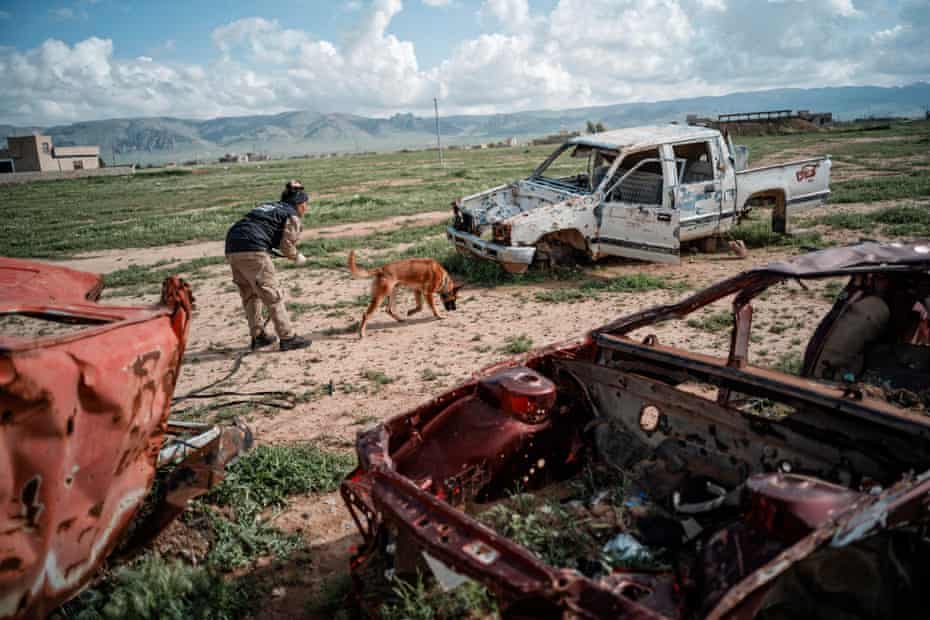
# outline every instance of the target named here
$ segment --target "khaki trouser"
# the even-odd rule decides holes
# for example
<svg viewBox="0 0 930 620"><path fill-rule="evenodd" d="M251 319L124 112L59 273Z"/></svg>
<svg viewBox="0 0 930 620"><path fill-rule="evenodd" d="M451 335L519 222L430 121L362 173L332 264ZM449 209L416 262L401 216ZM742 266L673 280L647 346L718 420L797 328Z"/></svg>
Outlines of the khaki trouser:
<svg viewBox="0 0 930 620"><path fill-rule="evenodd" d="M279 338L286 339L294 335L279 286L276 280L273 262L269 254L262 252L239 252L225 255L231 267L234 282L238 288L248 323L251 337L254 338L263 332L263 323L261 313L263 303L267 307Z"/></svg>

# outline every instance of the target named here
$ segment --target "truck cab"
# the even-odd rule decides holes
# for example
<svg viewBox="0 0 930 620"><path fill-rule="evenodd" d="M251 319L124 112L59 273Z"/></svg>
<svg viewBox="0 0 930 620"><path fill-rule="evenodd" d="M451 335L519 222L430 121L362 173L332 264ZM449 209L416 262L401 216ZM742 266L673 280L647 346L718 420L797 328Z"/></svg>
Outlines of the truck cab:
<svg viewBox="0 0 930 620"><path fill-rule="evenodd" d="M453 203L455 219L447 234L458 250L501 263L510 272L523 272L533 263L556 263L572 254L583 254L595 260L607 255L659 262L678 262L681 243L719 237L731 228L755 199L768 198L775 204L774 226L786 233L788 208L822 203L828 195L829 159L819 158L753 170L737 169L746 157L745 149L735 150L716 129L669 124L619 130L576 137L559 146L528 178L467 197Z"/></svg>

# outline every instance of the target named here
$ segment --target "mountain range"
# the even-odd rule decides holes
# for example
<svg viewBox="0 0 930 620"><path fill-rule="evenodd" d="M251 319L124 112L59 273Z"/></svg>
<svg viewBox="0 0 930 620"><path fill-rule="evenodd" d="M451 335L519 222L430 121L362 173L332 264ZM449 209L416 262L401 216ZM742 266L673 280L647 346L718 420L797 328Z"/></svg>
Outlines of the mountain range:
<svg viewBox="0 0 930 620"><path fill-rule="evenodd" d="M39 132L52 136L55 145L99 145L105 163L150 163L189 159L210 159L229 152L263 152L273 157L339 151L366 151L429 147L435 145L435 119L406 113L382 118L312 111L295 111L286 113L194 120L164 117L98 120L46 127L19 127L0 124L0 138ZM588 121L614 128L669 121L683 122L687 113L713 117L721 113L784 109L832 112L835 120L890 116L923 117L930 105L930 82L921 82L899 87L854 86L807 89L780 89L653 102L642 102L557 110L546 110L487 115L458 115L441 117L441 131L444 144L481 143L511 137L525 139L565 130L583 130Z"/></svg>

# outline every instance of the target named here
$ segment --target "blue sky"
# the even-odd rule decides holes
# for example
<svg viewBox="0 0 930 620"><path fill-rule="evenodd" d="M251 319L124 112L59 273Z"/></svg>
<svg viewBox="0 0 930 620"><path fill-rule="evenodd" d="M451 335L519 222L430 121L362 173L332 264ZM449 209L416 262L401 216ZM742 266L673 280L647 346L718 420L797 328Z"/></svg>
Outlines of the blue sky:
<svg viewBox="0 0 930 620"><path fill-rule="evenodd" d="M186 117L270 113L298 108L376 115L427 111L436 96L448 112L495 112L650 100L780 87L862 84L895 85L930 79L930 0L336 0L324 3L281 0L267 2L63 0L57 2L0 0L0 123L44 124L122 116L172 115Z"/></svg>

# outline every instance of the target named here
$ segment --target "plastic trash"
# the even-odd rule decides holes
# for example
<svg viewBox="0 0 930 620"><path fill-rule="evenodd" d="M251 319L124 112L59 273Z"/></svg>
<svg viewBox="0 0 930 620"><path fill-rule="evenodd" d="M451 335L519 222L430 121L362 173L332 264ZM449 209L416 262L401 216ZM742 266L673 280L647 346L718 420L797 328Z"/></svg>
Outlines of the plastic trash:
<svg viewBox="0 0 930 620"><path fill-rule="evenodd" d="M649 549L643 545L632 536L626 533L620 533L605 544L603 551L617 561L646 560L652 559L652 555Z"/></svg>

